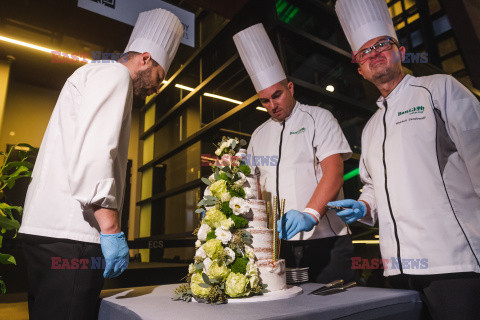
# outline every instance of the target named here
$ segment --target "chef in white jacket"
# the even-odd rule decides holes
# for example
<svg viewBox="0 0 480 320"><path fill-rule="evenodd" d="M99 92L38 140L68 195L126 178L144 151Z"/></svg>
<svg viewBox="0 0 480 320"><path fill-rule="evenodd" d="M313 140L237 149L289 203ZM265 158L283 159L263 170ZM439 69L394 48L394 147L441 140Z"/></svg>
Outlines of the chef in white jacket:
<svg viewBox="0 0 480 320"><path fill-rule="evenodd" d="M120 230L120 219L124 193L133 94L144 97L156 92L165 76L178 48L183 32L183 26L175 15L162 8L140 13L121 63L109 61L91 63L78 69L69 77L60 94L42 142L26 197L24 215L20 230L27 263L30 319L95 319L104 278L117 277L127 268L129 256L125 235Z"/></svg>
<svg viewBox="0 0 480 320"><path fill-rule="evenodd" d="M286 200L285 215L278 223L281 238L289 241L282 241L281 253L285 258L288 267L309 267L309 280L325 283L337 279L351 280L354 275L351 268L351 259L353 248L347 225L339 219L334 211L327 211L325 207L327 202L337 199L343 199L342 187L343 183L343 161L351 157L351 150L336 120L329 111L315 106L302 105L293 98L293 83L287 81L285 74L271 42L262 24L256 24L236 34L234 40L241 58L258 94L259 100L272 117L256 129L253 134L248 147L248 161L260 174L260 184L264 200L272 201L273 196Z"/></svg>
<svg viewBox="0 0 480 320"><path fill-rule="evenodd" d="M480 104L476 97L450 75L435 75L423 77L416 77L404 74L401 63L406 51L398 43L391 18L385 0L339 0L336 5L337 14L358 63L358 72L379 89L381 96L377 101L378 109L365 126L362 137L362 155L360 161L360 175L364 185L359 201L345 200L331 203L349 208L338 213L348 224L358 219L372 226L378 218L379 224L381 257L389 261L384 272L394 287L419 290L430 312L434 319L479 319L480 315Z"/></svg>

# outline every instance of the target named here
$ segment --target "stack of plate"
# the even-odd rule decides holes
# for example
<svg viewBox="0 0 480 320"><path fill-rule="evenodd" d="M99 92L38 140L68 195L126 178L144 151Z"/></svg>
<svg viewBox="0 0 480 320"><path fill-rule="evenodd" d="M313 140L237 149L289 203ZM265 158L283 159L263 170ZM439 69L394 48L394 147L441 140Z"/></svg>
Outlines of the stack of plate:
<svg viewBox="0 0 480 320"><path fill-rule="evenodd" d="M286 268L286 280L287 284L296 284L308 282L308 273L309 267L306 267L302 268Z"/></svg>

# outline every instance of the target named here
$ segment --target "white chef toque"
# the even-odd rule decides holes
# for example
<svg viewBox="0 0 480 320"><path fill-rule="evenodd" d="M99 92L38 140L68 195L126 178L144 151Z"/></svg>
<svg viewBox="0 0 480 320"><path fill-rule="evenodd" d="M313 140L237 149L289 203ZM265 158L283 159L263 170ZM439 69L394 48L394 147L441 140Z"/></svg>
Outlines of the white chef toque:
<svg viewBox="0 0 480 320"><path fill-rule="evenodd" d="M141 53L146 52L150 53L152 59L162 66L166 74L176 53L183 35L183 27L179 19L172 13L163 9L154 9L149 11L141 12L138 17L127 46L125 52L131 51Z"/></svg>
<svg viewBox="0 0 480 320"><path fill-rule="evenodd" d="M258 23L234 35L233 39L243 63L250 77L257 92L265 89L285 79L286 76L272 44L262 24Z"/></svg>
<svg viewBox="0 0 480 320"><path fill-rule="evenodd" d="M382 36L389 36L398 39L394 28L394 26L385 0L337 0L335 9L344 32L353 52L357 52L361 46L370 40Z"/></svg>

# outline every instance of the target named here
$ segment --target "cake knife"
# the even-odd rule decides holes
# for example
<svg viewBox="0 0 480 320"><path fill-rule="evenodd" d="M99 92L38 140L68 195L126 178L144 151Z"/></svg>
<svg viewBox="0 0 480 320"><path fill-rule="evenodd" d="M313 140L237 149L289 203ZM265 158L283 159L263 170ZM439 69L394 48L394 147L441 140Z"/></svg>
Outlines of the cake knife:
<svg viewBox="0 0 480 320"><path fill-rule="evenodd" d="M318 293L315 293L315 295L328 295L337 293L342 292L351 287L356 286L356 282L350 282L344 286L332 288L326 290Z"/></svg>
<svg viewBox="0 0 480 320"><path fill-rule="evenodd" d="M341 280L335 280L329 283L328 283L321 287L309 293L310 294L317 294L330 289L343 286L344 280L340 279Z"/></svg>

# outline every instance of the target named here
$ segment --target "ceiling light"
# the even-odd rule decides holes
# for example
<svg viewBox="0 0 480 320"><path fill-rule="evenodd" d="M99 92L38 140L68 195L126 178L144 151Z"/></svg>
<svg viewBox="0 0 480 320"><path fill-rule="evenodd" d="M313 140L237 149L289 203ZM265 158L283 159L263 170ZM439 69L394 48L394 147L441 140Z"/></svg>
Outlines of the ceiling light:
<svg viewBox="0 0 480 320"><path fill-rule="evenodd" d="M10 131L12 132L9 132L10 137L11 136L15 136L15 132L14 131Z"/></svg>
<svg viewBox="0 0 480 320"><path fill-rule="evenodd" d="M379 240L352 240L352 243L355 244L379 244Z"/></svg>
<svg viewBox="0 0 480 320"><path fill-rule="evenodd" d="M379 235L375 235L375 238L378 239L379 239Z"/></svg>
<svg viewBox="0 0 480 320"><path fill-rule="evenodd" d="M165 80L164 80L163 79L162 84L165 84L169 82Z"/></svg>
<svg viewBox="0 0 480 320"><path fill-rule="evenodd" d="M238 104L242 104L244 102L236 100L229 98L217 95L209 93L204 93L204 96L206 96L222 100Z"/></svg>
<svg viewBox="0 0 480 320"><path fill-rule="evenodd" d="M179 84L175 84L175 87L186 90L190 91L194 91L194 88L189 87Z"/></svg>
<svg viewBox="0 0 480 320"><path fill-rule="evenodd" d="M256 109L262 111L267 112L267 109L263 107L257 106Z"/></svg>
<svg viewBox="0 0 480 320"><path fill-rule="evenodd" d="M335 89L333 85L327 85L326 90L330 92L334 92Z"/></svg>
<svg viewBox="0 0 480 320"><path fill-rule="evenodd" d="M92 60L62 52L60 51L47 48L40 46L35 45L25 42L6 37L2 36L0 36L0 41L3 41L33 49L44 52L49 54L53 54L58 55L56 54L60 53L60 56L66 58L74 60L80 62L86 62L90 63Z"/></svg>

